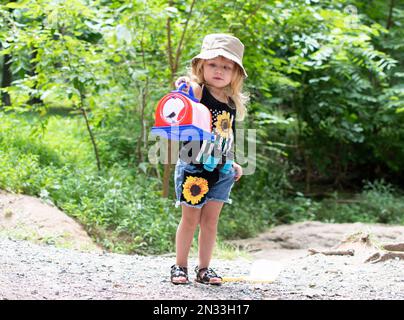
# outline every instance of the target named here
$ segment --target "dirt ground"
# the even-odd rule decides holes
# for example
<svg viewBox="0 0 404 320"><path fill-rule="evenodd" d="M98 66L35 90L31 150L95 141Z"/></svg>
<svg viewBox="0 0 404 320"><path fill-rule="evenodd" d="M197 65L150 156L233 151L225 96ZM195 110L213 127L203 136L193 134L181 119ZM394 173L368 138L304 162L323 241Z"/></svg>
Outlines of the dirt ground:
<svg viewBox="0 0 404 320"><path fill-rule="evenodd" d="M248 252L251 259L238 258L231 260L215 256L212 262L217 271L227 279L220 289L207 287L193 283L182 287L172 285L169 280L169 270L174 261L174 256L143 256L106 253L96 246L80 224L53 206L33 197L11 194L0 191L0 279L0 299L180 299L245 300L307 299L404 299L404 280L402 272L403 260L395 259L380 263L365 263L371 252L362 245L355 248L355 256L328 256L320 254L310 255L307 249L324 250L334 248L348 236L360 232L370 234L375 243L393 243L404 242L404 226L393 226L357 223L343 224L330 224L313 221L278 226L253 238L228 242ZM266 280L269 275L276 281L256 283L256 276L251 283L234 279L254 275ZM192 257L189 265L194 265L198 262Z"/></svg>
<svg viewBox="0 0 404 320"><path fill-rule="evenodd" d="M304 222L278 226L254 238L231 241L228 242L250 253L254 258L261 259L268 259L278 261L285 261L300 257L307 255L308 249L312 248L320 250L333 248L350 235L361 232L370 234L374 240L380 243L395 243L404 242L404 226L395 226L379 224L351 223L344 223L340 224L334 223L326 223L315 221L308 221Z"/></svg>
<svg viewBox="0 0 404 320"><path fill-rule="evenodd" d="M81 225L73 219L54 206L34 197L23 195L13 194L0 190L0 235L6 236L14 239L27 240L37 243L52 244L62 247L87 251L87 250L100 252L102 251L92 240Z"/></svg>

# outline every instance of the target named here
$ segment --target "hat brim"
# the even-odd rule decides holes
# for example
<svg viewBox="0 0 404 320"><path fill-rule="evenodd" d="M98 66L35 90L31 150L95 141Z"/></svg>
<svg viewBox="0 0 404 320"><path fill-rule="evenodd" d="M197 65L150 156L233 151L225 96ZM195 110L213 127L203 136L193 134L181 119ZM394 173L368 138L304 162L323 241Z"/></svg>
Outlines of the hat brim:
<svg viewBox="0 0 404 320"><path fill-rule="evenodd" d="M248 76L239 58L234 55L223 49L214 49L212 50L207 50L202 52L196 56L192 58L191 62L192 62L193 65L198 59L202 59L206 60L209 59L213 59L219 56L222 56L238 64L243 71L244 77L247 78Z"/></svg>

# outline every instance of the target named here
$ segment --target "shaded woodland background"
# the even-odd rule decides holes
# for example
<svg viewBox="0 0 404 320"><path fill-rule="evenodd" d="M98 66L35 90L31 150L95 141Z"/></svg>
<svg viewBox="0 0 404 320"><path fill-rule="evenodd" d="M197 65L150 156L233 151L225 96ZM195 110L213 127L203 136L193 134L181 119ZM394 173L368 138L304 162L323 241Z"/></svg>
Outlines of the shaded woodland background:
<svg viewBox="0 0 404 320"><path fill-rule="evenodd" d="M186 73L190 58L197 54L205 34L215 32L232 33L246 45L244 64L249 75L244 87L251 97L246 120L238 124L240 128L257 130L257 169L254 175L244 177L233 187L233 205L225 206L219 226L220 240L250 237L273 225L306 220L337 222L373 222L404 224L404 39L404 2L397 0L356 1L352 0L244 1L158 1L22 0L0 2L0 74L2 102L0 108L0 189L34 195L52 203L80 221L91 235L105 248L115 252L160 253L172 250L180 209L174 207L173 172L169 166L151 164L147 155L154 142L148 138L157 101L173 88L173 79Z"/></svg>

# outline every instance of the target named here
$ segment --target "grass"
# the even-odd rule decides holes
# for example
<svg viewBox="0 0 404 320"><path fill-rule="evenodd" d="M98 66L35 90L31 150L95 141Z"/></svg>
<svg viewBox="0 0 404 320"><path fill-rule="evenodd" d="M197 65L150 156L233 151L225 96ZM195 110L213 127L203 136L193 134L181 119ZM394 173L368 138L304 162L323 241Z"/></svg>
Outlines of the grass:
<svg viewBox="0 0 404 320"><path fill-rule="evenodd" d="M252 256L246 251L231 245L227 243L223 240L219 239L214 250L214 256L221 259L230 260L243 259L248 260L252 260Z"/></svg>
<svg viewBox="0 0 404 320"><path fill-rule="evenodd" d="M227 243L225 239L218 237L213 251L213 259L218 259L231 260L242 259L251 260L252 258L250 254L246 251ZM198 230L196 230L194 238L191 247L190 251L189 256L193 258L198 258L198 242L197 238L198 236ZM175 252L172 254L175 255ZM219 223L220 225L220 220Z"/></svg>
<svg viewBox="0 0 404 320"><path fill-rule="evenodd" d="M73 239L71 234L67 233L59 234L55 234L51 231L47 232L39 232L35 227L29 226L23 223L19 223L10 229L10 227L4 228L0 227L0 237L4 237L19 240L26 240L37 244L41 244L52 245L58 248L63 248L74 249L82 251L93 251L97 248L95 244L87 243L78 243Z"/></svg>

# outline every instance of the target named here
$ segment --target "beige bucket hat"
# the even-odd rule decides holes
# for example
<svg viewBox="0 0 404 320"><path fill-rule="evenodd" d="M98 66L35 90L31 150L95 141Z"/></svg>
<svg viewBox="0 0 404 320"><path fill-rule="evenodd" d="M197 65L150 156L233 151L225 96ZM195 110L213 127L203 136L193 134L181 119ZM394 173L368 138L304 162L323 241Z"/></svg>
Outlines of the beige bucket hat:
<svg viewBox="0 0 404 320"><path fill-rule="evenodd" d="M237 38L233 36L225 34L210 34L205 36L202 44L201 53L196 56L192 59L192 64L196 63L197 59L212 59L217 57L222 56L233 61L239 65L242 69L244 73L245 78L247 78L247 74L243 66L242 62L244 50L244 46L241 41Z"/></svg>

